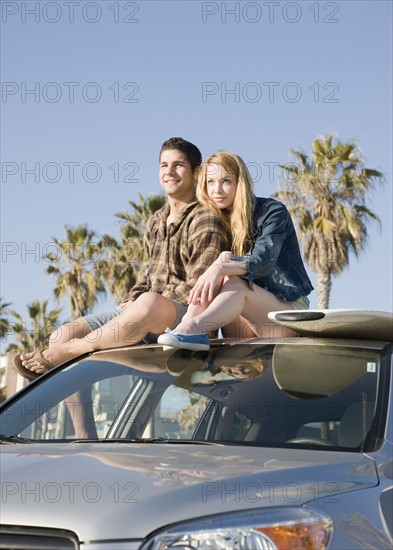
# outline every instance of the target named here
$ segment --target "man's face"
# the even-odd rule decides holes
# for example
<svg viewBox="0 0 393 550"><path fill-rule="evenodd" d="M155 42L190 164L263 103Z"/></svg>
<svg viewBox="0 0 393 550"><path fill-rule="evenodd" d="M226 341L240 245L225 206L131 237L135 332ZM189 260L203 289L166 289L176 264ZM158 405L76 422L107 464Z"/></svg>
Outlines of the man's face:
<svg viewBox="0 0 393 550"><path fill-rule="evenodd" d="M194 175L192 171L191 166L186 156L179 150L174 149L172 150L164 150L161 155L160 160L160 184L169 197L183 201L192 201L195 195L195 188Z"/></svg>

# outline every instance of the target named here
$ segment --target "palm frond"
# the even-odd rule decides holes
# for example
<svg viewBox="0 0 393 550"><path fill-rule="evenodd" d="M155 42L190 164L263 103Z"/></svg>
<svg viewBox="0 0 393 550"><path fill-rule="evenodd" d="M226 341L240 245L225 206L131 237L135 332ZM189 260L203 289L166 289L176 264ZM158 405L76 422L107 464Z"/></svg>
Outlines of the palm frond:
<svg viewBox="0 0 393 550"><path fill-rule="evenodd" d="M366 204L367 195L375 187L375 183L384 184L384 178L382 172L376 169L364 166L364 155L358 144L353 140L341 142L333 132L314 138L312 145L311 162L304 152L291 150L297 164L280 165L286 177L280 182L278 192L273 196L286 204L298 230L299 238L306 263L318 274L317 280L330 285L330 274L340 274L348 264L350 250L356 255L362 250L367 239L367 226L370 221L380 222L379 218ZM328 296L330 291L318 289L318 293Z"/></svg>

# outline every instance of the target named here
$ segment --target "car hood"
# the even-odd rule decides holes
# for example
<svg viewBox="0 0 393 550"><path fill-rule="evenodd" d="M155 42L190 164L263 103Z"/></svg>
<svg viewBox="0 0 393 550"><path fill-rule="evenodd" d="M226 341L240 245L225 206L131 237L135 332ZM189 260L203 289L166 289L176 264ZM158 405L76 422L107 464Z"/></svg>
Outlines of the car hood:
<svg viewBox="0 0 393 550"><path fill-rule="evenodd" d="M140 539L162 526L195 517L266 506L295 505L322 499L333 506L339 493L357 490L378 484L374 462L362 454L215 445L144 443L77 443L71 444L18 444L2 445L1 452L2 508L1 523L72 529L81 541L115 539L119 536Z"/></svg>

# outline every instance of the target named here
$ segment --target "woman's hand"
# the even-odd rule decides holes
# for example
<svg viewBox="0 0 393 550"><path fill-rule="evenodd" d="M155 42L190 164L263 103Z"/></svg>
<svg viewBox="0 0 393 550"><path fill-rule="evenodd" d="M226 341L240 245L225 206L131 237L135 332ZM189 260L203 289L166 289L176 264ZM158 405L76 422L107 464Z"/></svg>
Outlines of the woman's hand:
<svg viewBox="0 0 393 550"><path fill-rule="evenodd" d="M191 291L187 302L194 305L198 304L204 306L211 302L220 291L223 281L223 277L221 274L221 262L217 261L211 265L204 274L199 277L195 285Z"/></svg>

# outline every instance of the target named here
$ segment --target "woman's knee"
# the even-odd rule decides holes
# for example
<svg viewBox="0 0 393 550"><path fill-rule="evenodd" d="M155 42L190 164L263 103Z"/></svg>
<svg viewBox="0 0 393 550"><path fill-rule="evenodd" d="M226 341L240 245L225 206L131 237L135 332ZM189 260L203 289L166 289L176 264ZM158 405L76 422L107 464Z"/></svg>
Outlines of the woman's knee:
<svg viewBox="0 0 393 550"><path fill-rule="evenodd" d="M237 276L229 276L231 277L226 277L223 284L222 290L227 290L246 293L245 292L247 291L248 287L247 283L244 280Z"/></svg>

